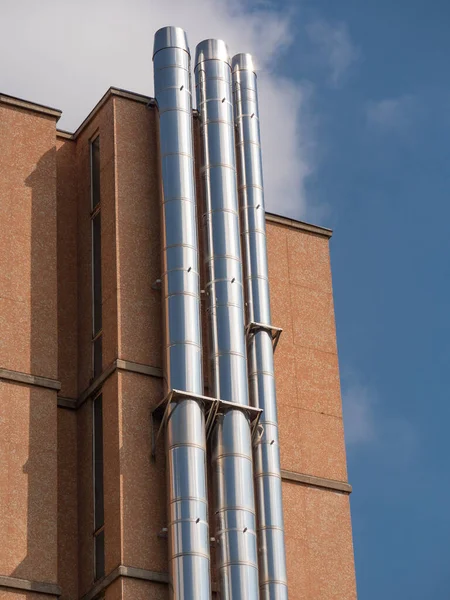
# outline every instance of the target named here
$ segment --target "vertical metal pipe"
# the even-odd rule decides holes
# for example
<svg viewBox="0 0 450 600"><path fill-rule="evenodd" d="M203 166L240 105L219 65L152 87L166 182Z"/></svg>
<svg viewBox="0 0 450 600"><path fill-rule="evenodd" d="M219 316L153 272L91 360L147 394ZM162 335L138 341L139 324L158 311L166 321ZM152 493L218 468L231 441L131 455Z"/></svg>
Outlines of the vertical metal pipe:
<svg viewBox="0 0 450 600"><path fill-rule="evenodd" d="M164 304L165 345L165 377L168 390L176 389L196 394L203 394L200 312L200 291L192 119L190 55L185 32L178 27L164 27L155 34L153 62L154 68L155 95L159 111L160 147L163 193L162 203L163 239L163 262L162 285ZM206 449L204 408L196 399L184 398L169 403L166 430L166 443L168 486L168 528L170 587L170 598L174 600L210 600L210 550L206 472Z"/></svg>
<svg viewBox="0 0 450 600"><path fill-rule="evenodd" d="M205 288L207 294L210 341L211 392L215 397L249 406L244 319L243 278L240 239L235 156L231 77L231 66L226 45L222 40L207 40L197 45L195 67L197 106L200 117L203 152L202 173L205 191L205 203L204 224L206 243L207 282ZM218 570L221 596L222 600L255 600L259 599L258 584L258 571L251 434L248 416L243 410L233 408L223 411L217 418L212 435L212 451Z"/></svg>
<svg viewBox="0 0 450 600"><path fill-rule="evenodd" d="M263 410L260 422L264 431L255 447L254 462L257 509L261 600L287 600L288 594L286 568L281 480L276 393L274 371L273 341L270 329L254 328L248 339L248 358L251 404ZM266 240L266 230L256 75L250 54L238 54L232 60L235 125L236 129L236 145L238 161L238 182L244 260L245 286L248 321L271 326L271 317Z"/></svg>

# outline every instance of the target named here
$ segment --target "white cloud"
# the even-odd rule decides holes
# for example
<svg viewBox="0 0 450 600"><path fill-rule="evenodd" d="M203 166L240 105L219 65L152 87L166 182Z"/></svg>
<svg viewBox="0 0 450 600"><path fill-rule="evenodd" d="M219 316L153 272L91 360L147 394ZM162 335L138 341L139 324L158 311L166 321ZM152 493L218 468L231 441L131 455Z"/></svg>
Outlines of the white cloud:
<svg viewBox="0 0 450 600"><path fill-rule="evenodd" d="M368 103L366 111L367 121L369 125L383 131L401 130L405 130L411 122L415 108L414 96L410 95L405 95L395 98L389 98L374 102Z"/></svg>
<svg viewBox="0 0 450 600"><path fill-rule="evenodd" d="M353 43L350 36L347 25L343 23L332 24L320 19L318 19L306 26L307 33L311 42L316 49L321 63L326 66L329 71L329 79L331 84L336 87L342 84L352 66L360 59L360 51Z"/></svg>
<svg viewBox="0 0 450 600"><path fill-rule="evenodd" d="M0 86L2 92L63 109L59 127L73 131L111 85L150 95L153 91L152 56L153 34L158 28L170 24L179 25L187 31L192 53L200 40L211 37L220 37L228 43L231 53L246 51L254 54L260 70L259 76L267 209L299 218L306 217L305 180L315 167L310 151L314 145L314 130L309 126L311 87L280 75L272 68L278 56L292 41L295 32L291 30L289 16L273 11L269 2L254 0L190 0L78 0L74 2L67 0L2 0L0 26Z"/></svg>
<svg viewBox="0 0 450 600"><path fill-rule="evenodd" d="M376 437L375 426L374 403L369 387L353 381L352 383L343 389L342 395L345 427L345 435L346 443L350 445L354 444L370 442L374 441Z"/></svg>
<svg viewBox="0 0 450 600"><path fill-rule="evenodd" d="M264 73L258 78L259 86L262 142L266 198L271 200L271 204L267 207L275 212L298 218L313 215L315 209L306 195L305 185L307 177L314 171L316 137L312 108L313 86L307 83L297 84L284 77L265 77Z"/></svg>
<svg viewBox="0 0 450 600"><path fill-rule="evenodd" d="M416 428L406 415L397 415L395 406L391 407L385 403L381 402L376 390L361 382L361 378L353 371L343 373L343 383L342 395L346 444L349 450L358 452L364 447L372 451L380 461L391 467L402 467L412 459L418 448L419 437Z"/></svg>

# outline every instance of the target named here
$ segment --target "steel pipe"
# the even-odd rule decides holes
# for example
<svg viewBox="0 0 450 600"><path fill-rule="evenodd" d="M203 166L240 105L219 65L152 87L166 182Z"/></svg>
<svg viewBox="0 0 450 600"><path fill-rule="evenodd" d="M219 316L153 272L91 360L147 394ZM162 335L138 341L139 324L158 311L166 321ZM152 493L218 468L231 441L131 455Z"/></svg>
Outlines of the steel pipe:
<svg viewBox="0 0 450 600"><path fill-rule="evenodd" d="M153 59L155 95L159 111L160 151L162 178L162 239L163 253L162 284L164 315L165 357L165 383L168 391L177 389L199 395L203 394L199 261L193 140L190 55L185 32L178 27L164 27L155 34ZM206 446L204 409L201 401L184 397L169 403L165 437L167 462L169 570L170 574L170 598L174 600L210 600L210 548L206 468Z"/></svg>
<svg viewBox="0 0 450 600"><path fill-rule="evenodd" d="M221 399L249 406L244 312L243 276L239 224L231 79L231 65L226 44L220 40L206 40L197 45L195 67L196 90L203 148L202 171L205 196L204 216L207 308L210 338L209 351L211 395ZM218 415L212 434L212 451L218 570L221 600L255 600L259 599L258 584L258 570L251 434L248 414L244 410L229 408Z"/></svg>
<svg viewBox="0 0 450 600"><path fill-rule="evenodd" d="M277 410L271 318L266 238L266 228L257 88L257 79L251 54L237 54L232 61L233 76L234 116L236 131L236 145L238 168L238 185L244 261L245 287L248 322L262 324L268 327L255 327L250 333L248 339L248 371L251 401L254 406L263 409L260 422L263 432L256 444L254 454L254 463L258 524L258 533L261 600L288 600L284 532Z"/></svg>

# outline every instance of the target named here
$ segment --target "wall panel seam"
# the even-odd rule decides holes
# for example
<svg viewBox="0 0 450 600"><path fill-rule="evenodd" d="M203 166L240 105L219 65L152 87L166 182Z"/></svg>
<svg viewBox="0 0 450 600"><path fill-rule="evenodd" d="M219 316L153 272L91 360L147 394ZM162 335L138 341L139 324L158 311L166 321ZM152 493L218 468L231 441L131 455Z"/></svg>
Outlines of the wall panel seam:
<svg viewBox="0 0 450 600"><path fill-rule="evenodd" d="M151 571L133 567L128 567L123 565L119 565L101 580L94 585L80 600L93 600L115 582L118 578L123 577L160 583L168 583L168 573Z"/></svg>
<svg viewBox="0 0 450 600"><path fill-rule="evenodd" d="M9 590L22 590L54 596L60 596L62 592L60 586L54 583L42 582L18 578L16 577L0 575L0 588L5 588Z"/></svg>
<svg viewBox="0 0 450 600"><path fill-rule="evenodd" d="M281 469L281 476L283 481L287 481L293 483L298 483L310 487L314 487L331 491L335 491L347 494L349 495L352 491L352 487L349 483L342 481L319 477L312 475L310 475Z"/></svg>
<svg viewBox="0 0 450 600"><path fill-rule="evenodd" d="M333 233L331 229L326 228L301 221L285 217L268 212L266 212L266 221L293 229L300 230L307 233L314 234L327 238L331 238Z"/></svg>
<svg viewBox="0 0 450 600"><path fill-rule="evenodd" d="M0 379L11 382L20 383L32 386L44 388L57 391L61 389L61 382L54 379L21 372L3 368L0 368Z"/></svg>
<svg viewBox="0 0 450 600"><path fill-rule="evenodd" d="M92 395L96 393L109 377L113 375L117 370L139 374L146 376L162 379L163 373L161 368L121 359L116 359L95 379L77 399L63 397L61 396L58 397L58 407L76 410L86 402ZM1 370L0 375L1 378Z"/></svg>
<svg viewBox="0 0 450 600"><path fill-rule="evenodd" d="M156 583L169 584L169 576L167 572L152 571L140 568L127 566L123 565L119 565L101 580L97 582L86 594L82 596L80 600L94 600L110 586L120 577L136 580L146 581ZM217 588L213 584L212 588L213 592L217 592Z"/></svg>

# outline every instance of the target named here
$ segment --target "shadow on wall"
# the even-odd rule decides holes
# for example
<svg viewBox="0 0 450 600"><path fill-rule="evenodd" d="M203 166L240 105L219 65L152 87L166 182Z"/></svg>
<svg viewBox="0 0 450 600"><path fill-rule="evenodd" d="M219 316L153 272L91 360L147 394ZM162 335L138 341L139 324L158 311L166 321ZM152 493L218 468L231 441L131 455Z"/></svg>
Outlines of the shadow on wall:
<svg viewBox="0 0 450 600"><path fill-rule="evenodd" d="M17 477L16 481L20 481L18 489L14 490L18 520L16 534L17 539L22 540L26 537L26 555L11 575L15 577L42 582L56 582L57 577L57 391L35 387L22 386L24 389L17 407L16 419L28 419L28 433L24 430L22 441L17 438L17 444L28 445L27 459L22 468L27 480ZM56 164L56 148L52 148L42 156L24 183L32 189L30 227L30 293L29 302L24 302L23 311L29 311L29 373L57 379L57 324L56 313L57 307L56 280L56 201L55 186ZM23 447L17 450L20 456ZM22 243L16 238L15 243Z"/></svg>

